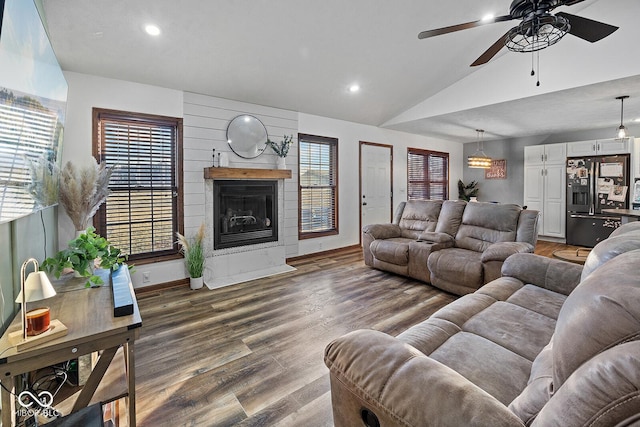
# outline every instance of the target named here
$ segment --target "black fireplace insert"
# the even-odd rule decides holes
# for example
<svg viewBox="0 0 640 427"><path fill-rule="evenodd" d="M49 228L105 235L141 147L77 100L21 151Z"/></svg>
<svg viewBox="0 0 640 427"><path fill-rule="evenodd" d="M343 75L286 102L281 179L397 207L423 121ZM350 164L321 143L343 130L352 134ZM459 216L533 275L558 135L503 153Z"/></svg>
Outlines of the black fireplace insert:
<svg viewBox="0 0 640 427"><path fill-rule="evenodd" d="M220 249L268 242L277 241L278 237L277 181L261 180L214 180L214 249Z"/></svg>

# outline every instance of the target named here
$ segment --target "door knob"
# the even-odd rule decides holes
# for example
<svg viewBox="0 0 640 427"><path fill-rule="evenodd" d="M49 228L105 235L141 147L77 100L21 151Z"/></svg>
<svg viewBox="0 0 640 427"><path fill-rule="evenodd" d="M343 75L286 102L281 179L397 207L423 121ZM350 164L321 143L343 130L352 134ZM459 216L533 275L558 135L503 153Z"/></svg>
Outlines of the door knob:
<svg viewBox="0 0 640 427"><path fill-rule="evenodd" d="M363 202L362 205L365 206L367 205L367 202Z"/></svg>

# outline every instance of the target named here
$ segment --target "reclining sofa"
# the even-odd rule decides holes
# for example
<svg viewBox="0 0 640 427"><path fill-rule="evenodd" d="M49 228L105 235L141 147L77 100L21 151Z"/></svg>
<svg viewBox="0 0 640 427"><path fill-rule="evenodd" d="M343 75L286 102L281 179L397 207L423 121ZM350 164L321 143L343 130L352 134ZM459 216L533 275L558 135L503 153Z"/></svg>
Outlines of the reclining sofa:
<svg viewBox="0 0 640 427"><path fill-rule="evenodd" d="M507 259L502 268L503 276L444 307L427 319L395 337L371 330L354 331L332 342L325 350L325 364L329 367L335 427L366 426L603 426L636 426L640 423L640 228L636 222L619 228L592 250L583 266L532 254L514 254Z"/></svg>
<svg viewBox="0 0 640 427"><path fill-rule="evenodd" d="M500 276L500 269L505 259L514 253L533 252L537 239L538 211L524 210L517 205L455 201L425 200L402 202L397 209L392 224L374 224L364 226L362 233L363 251L365 264L375 268L414 278L431 284L446 291L459 295L473 292L483 285Z"/></svg>

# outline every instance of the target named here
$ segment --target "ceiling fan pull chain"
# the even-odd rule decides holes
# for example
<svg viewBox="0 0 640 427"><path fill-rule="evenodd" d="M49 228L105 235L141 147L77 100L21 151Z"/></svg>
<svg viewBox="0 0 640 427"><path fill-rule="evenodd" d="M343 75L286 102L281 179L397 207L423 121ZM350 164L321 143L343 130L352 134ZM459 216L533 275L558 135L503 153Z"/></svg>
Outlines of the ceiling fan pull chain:
<svg viewBox="0 0 640 427"><path fill-rule="evenodd" d="M531 53L532 57L531 55L531 76L535 76L534 65L534 59L535 53L533 50Z"/></svg>
<svg viewBox="0 0 640 427"><path fill-rule="evenodd" d="M539 87L540 85L540 51L538 51L536 52L537 56L537 79L536 86Z"/></svg>

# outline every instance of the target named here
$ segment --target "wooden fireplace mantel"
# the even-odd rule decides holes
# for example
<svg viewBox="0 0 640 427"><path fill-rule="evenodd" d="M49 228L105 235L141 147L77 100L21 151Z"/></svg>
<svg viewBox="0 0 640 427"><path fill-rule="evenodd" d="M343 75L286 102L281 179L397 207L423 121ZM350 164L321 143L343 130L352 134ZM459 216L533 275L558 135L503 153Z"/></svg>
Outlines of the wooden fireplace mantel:
<svg viewBox="0 0 640 427"><path fill-rule="evenodd" d="M270 169L242 168L210 167L209 167L204 169L204 178L207 179L290 179L292 176L292 170Z"/></svg>

